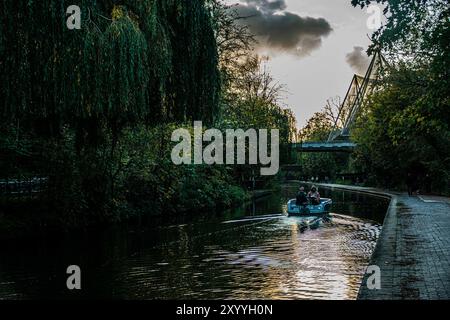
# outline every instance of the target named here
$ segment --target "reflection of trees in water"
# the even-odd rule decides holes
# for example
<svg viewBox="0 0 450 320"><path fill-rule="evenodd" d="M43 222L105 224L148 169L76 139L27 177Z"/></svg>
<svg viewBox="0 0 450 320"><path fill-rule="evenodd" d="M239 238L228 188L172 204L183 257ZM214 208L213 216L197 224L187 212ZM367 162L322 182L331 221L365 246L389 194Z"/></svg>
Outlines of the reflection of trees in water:
<svg viewBox="0 0 450 320"><path fill-rule="evenodd" d="M27 243L21 248L15 245L14 250L2 250L2 255L10 258L0 262L1 279L0 292L1 296L12 296L70 298L74 296L65 290L65 268L75 260L82 268L82 291L79 297L122 298L207 298L213 299L232 298L352 298L356 297L363 268L367 263L377 237L376 226L363 220L343 215L333 215L333 221L316 230L298 231L299 219L273 216L274 210L294 195L297 188L283 188L279 194L255 202L257 215L267 214L272 220L264 220L265 216L250 217L251 208L244 208L222 214L200 214L197 219L191 217L188 221L173 225L157 227L119 227L101 231L96 229L83 236L72 236L58 241ZM353 201L370 202L370 206L381 199L367 200L365 196L322 189L322 194L333 198L344 212ZM246 216L246 222L234 221ZM220 223L225 220L230 223Z"/></svg>

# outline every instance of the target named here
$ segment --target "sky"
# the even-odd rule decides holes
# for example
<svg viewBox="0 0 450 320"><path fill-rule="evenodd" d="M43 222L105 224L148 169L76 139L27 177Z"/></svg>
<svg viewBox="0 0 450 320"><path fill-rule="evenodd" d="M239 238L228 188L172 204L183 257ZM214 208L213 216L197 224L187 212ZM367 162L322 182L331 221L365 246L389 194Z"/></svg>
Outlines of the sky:
<svg viewBox="0 0 450 320"><path fill-rule="evenodd" d="M321 111L328 98L339 96L344 97L355 73L364 73L370 59L365 55L365 51L370 44L370 36L373 31L368 28L367 21L371 16L366 9L354 8L351 4L351 0L231 0L227 3L240 3L237 9L241 16L250 17L244 21L253 33L257 35L259 42L257 50L261 53L269 55L270 59L268 65L270 72L277 81L286 86L287 92L283 101L295 114L299 128L305 125L308 119L316 112Z"/></svg>

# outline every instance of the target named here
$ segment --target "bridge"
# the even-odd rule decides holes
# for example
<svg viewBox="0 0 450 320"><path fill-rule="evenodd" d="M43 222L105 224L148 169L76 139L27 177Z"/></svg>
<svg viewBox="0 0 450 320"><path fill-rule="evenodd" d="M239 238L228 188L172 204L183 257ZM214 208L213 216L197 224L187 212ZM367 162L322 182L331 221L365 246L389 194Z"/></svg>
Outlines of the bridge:
<svg viewBox="0 0 450 320"><path fill-rule="evenodd" d="M388 65L386 61L378 50L374 54L367 71L364 77L355 74L352 79L350 86L347 92L334 123L333 128L329 134L327 141L319 142L305 142L292 144L298 152L351 152L357 147L356 143L352 142L350 138L351 129L357 116L363 107L367 97L376 89L379 76L384 65ZM341 126L338 122L342 122Z"/></svg>
<svg viewBox="0 0 450 320"><path fill-rule="evenodd" d="M297 143L293 144L293 148L298 151L301 152L352 152L356 147L356 143L349 141L337 141L335 142L311 142Z"/></svg>

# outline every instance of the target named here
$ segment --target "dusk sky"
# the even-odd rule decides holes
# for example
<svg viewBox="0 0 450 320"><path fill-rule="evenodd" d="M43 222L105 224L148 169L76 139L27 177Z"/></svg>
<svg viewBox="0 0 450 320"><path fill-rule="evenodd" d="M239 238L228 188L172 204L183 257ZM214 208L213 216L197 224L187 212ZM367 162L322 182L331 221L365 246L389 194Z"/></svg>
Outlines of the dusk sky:
<svg viewBox="0 0 450 320"><path fill-rule="evenodd" d="M328 98L338 96L344 97L354 73L363 73L368 62L365 52L370 43L369 37L373 33L367 26L367 20L371 15L360 8L354 8L349 0L231 0L227 3L240 3L238 10L242 16L252 16L246 22L254 33L258 35L260 44L259 52L270 55L269 69L276 80L285 85L288 92L284 101L288 107L294 111L299 127L303 126L314 113L321 110Z"/></svg>

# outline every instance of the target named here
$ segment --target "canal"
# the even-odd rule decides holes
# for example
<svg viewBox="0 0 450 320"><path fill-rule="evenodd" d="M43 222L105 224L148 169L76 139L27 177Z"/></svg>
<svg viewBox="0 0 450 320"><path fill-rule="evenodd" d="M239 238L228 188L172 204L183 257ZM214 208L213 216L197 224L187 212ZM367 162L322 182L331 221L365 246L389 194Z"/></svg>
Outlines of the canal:
<svg viewBox="0 0 450 320"><path fill-rule="evenodd" d="M201 212L192 217L180 217L138 226L123 225L55 238L50 237L17 241L4 241L0 243L0 298L22 299L39 298L72 299L107 298L122 299L356 299L364 270L374 249L389 202L388 199L344 191L319 189L323 197L330 197L334 200L332 219L315 230L307 229L302 232L299 228L302 218L290 218L284 215L287 200L294 197L298 185L292 184L283 187L281 191L240 208L221 213ZM79 265L82 273L82 290L69 292L66 287L66 268L70 265Z"/></svg>

